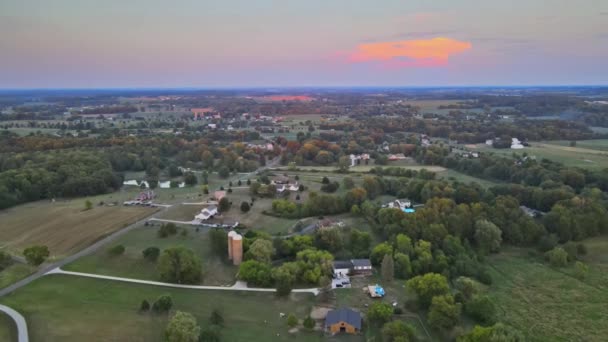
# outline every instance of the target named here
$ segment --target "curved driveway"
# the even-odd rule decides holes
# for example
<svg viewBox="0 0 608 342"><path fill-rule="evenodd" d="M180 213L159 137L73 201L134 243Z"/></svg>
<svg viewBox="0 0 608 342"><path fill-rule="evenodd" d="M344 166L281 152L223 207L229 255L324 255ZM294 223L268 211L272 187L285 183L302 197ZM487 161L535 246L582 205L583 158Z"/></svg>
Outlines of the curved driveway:
<svg viewBox="0 0 608 342"><path fill-rule="evenodd" d="M5 313L13 319L16 325L18 333L18 342L28 342L29 340L28 335L27 324L24 318L21 314L9 307L4 305L0 305L0 311Z"/></svg>

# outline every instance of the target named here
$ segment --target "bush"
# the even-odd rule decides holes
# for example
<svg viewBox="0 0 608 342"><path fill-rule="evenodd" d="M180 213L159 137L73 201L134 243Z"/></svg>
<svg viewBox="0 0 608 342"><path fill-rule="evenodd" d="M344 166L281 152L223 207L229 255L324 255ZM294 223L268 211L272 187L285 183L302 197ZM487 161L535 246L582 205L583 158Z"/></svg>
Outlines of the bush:
<svg viewBox="0 0 608 342"><path fill-rule="evenodd" d="M496 321L496 306L488 296L475 296L472 300L465 305L465 313L480 323L484 325L493 325Z"/></svg>
<svg viewBox="0 0 608 342"><path fill-rule="evenodd" d="M287 318L287 325L292 328L296 326L298 324L298 320L296 316L292 314L289 314Z"/></svg>
<svg viewBox="0 0 608 342"><path fill-rule="evenodd" d="M568 254L563 248L559 247L554 248L548 252L546 252L545 257L553 267L563 267L567 265L568 261Z"/></svg>
<svg viewBox="0 0 608 342"><path fill-rule="evenodd" d="M219 327L211 325L201 330L201 332L199 336L199 342L220 342L221 338L220 331Z"/></svg>
<svg viewBox="0 0 608 342"><path fill-rule="evenodd" d="M580 255L585 255L587 254L587 250L586 246L582 243L578 243L577 246L577 254Z"/></svg>
<svg viewBox="0 0 608 342"><path fill-rule="evenodd" d="M325 176L322 178L322 184L329 184L330 182L329 178Z"/></svg>
<svg viewBox="0 0 608 342"><path fill-rule="evenodd" d="M250 206L248 202L244 201L243 201L240 206L241 211L244 213L248 212L250 210Z"/></svg>
<svg viewBox="0 0 608 342"><path fill-rule="evenodd" d="M219 201L218 208L221 213L223 213L229 210L231 205L231 204L228 198L226 197L224 197Z"/></svg>
<svg viewBox="0 0 608 342"><path fill-rule="evenodd" d="M218 309L214 309L211 314L209 320L211 324L218 326L223 326L224 324L224 319L221 313Z"/></svg>
<svg viewBox="0 0 608 342"><path fill-rule="evenodd" d="M32 246L24 249L23 254L25 256L26 260L30 265L37 266L43 263L47 259L50 254L49 250L47 246Z"/></svg>
<svg viewBox="0 0 608 342"><path fill-rule="evenodd" d="M140 308L140 312L146 312L150 310L150 305L148 301L147 300L143 300L141 303Z"/></svg>
<svg viewBox="0 0 608 342"><path fill-rule="evenodd" d="M165 238L169 236L177 234L177 226L173 223L167 223L161 225L157 233L158 237L161 238Z"/></svg>
<svg viewBox="0 0 608 342"><path fill-rule="evenodd" d="M541 252L545 252L550 250L556 247L558 243L558 237L554 234L550 234L542 237L539 241L539 249Z"/></svg>
<svg viewBox="0 0 608 342"><path fill-rule="evenodd" d="M166 313L170 311L172 307L173 303L172 298L170 295L162 295L153 303L152 308L152 310L157 313Z"/></svg>
<svg viewBox="0 0 608 342"><path fill-rule="evenodd" d="M313 319L309 316L308 316L304 319L303 324L303 325L306 329L313 330L316 324L315 320Z"/></svg>
<svg viewBox="0 0 608 342"><path fill-rule="evenodd" d="M578 279L583 280L585 279L588 272L588 266L585 264L579 261L578 260L575 264L575 275Z"/></svg>
<svg viewBox="0 0 608 342"><path fill-rule="evenodd" d="M157 247L148 247L142 251L143 258L148 261L155 262L158 258L160 254L160 249Z"/></svg>
<svg viewBox="0 0 608 342"><path fill-rule="evenodd" d="M112 256L118 256L124 254L125 250L125 247L122 245L117 245L112 247L108 250L108 254L109 254Z"/></svg>
<svg viewBox="0 0 608 342"><path fill-rule="evenodd" d="M167 342L194 342L199 341L201 329L193 315L185 312L177 311L174 316L170 319L165 332L165 337Z"/></svg>
<svg viewBox="0 0 608 342"><path fill-rule="evenodd" d="M381 325L390 320L393 314L393 309L391 305L387 303L379 302L375 302L371 304L368 310L367 316L370 322Z"/></svg>
<svg viewBox="0 0 608 342"><path fill-rule="evenodd" d="M337 182L330 182L332 183L324 184L321 188L321 189L323 192L332 193L337 191L339 187L339 183Z"/></svg>

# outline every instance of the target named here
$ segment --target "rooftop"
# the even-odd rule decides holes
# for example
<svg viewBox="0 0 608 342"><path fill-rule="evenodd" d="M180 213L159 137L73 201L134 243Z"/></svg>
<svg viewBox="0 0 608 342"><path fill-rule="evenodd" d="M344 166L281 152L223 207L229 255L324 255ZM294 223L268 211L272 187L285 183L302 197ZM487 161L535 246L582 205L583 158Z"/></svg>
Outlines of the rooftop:
<svg viewBox="0 0 608 342"><path fill-rule="evenodd" d="M345 322L353 326L359 330L361 329L361 314L351 309L345 308L342 308L330 311L329 311L326 317L325 322L326 326L332 325L341 322Z"/></svg>

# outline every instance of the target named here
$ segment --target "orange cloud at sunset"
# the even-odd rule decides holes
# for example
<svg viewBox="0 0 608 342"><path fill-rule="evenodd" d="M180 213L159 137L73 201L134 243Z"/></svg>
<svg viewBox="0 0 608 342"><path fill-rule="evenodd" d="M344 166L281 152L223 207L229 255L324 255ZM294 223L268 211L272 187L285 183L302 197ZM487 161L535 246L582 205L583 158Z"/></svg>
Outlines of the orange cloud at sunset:
<svg viewBox="0 0 608 342"><path fill-rule="evenodd" d="M348 60L353 63L377 61L389 66L402 67L424 67L443 66L447 65L450 56L456 54L466 51L472 47L471 43L447 38L442 38L438 37L432 39L410 40L361 44L357 46L357 50L348 56Z"/></svg>

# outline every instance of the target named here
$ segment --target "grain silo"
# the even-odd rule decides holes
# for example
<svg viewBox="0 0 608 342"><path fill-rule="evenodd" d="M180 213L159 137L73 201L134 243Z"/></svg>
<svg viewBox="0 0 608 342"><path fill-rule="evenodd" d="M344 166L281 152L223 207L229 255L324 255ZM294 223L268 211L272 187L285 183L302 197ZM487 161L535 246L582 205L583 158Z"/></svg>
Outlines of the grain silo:
<svg viewBox="0 0 608 342"><path fill-rule="evenodd" d="M235 265L239 265L242 261L243 253L242 236L238 234L235 234L232 238L232 256L233 264Z"/></svg>
<svg viewBox="0 0 608 342"><path fill-rule="evenodd" d="M232 247L232 241L234 236L239 234L234 231L230 231L228 234L227 238L228 238L227 242L228 246L228 259L231 260L232 260L233 256Z"/></svg>

